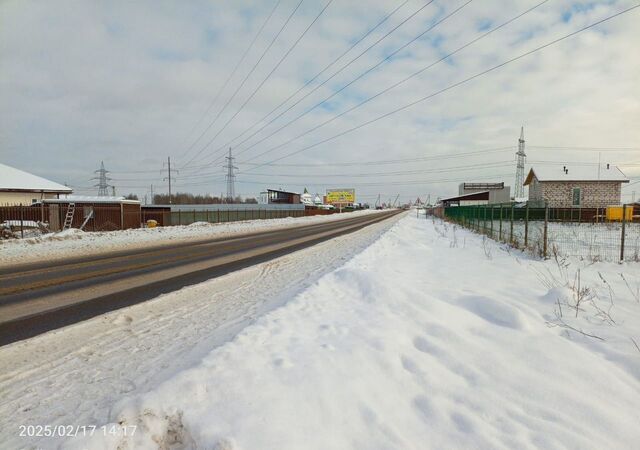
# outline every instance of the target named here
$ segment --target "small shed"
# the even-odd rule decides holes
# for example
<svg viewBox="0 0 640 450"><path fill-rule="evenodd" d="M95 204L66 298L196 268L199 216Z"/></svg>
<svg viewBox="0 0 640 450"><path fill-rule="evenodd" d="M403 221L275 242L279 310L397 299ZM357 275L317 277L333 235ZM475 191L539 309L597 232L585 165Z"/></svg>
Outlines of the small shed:
<svg viewBox="0 0 640 450"><path fill-rule="evenodd" d="M126 199L122 197L92 196L65 196L55 199L46 199L42 202L48 208L49 225L52 231L62 229L67 213L72 213L71 228L81 228L86 231L109 231L140 228L141 224L141 206L139 201Z"/></svg>
<svg viewBox="0 0 640 450"><path fill-rule="evenodd" d="M584 207L589 208L599 208L621 204L621 188L623 183L629 183L628 179L618 167L608 164L602 167L592 166L586 167L582 166L576 167L567 166L543 167L531 168L523 185L529 186L529 202L538 205L546 204L551 207L558 208Z"/></svg>

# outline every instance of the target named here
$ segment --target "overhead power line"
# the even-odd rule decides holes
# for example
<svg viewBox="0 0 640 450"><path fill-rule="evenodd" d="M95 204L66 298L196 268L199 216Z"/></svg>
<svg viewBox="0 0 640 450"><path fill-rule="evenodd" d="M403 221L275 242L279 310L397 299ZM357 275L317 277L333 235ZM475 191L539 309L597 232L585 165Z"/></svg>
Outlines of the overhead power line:
<svg viewBox="0 0 640 450"><path fill-rule="evenodd" d="M277 63L257 87L253 91L250 95L240 106L236 111L215 134L189 162L190 162L215 141L215 140L238 115L262 87L269 79L291 52L298 44L330 5L334 0L329 0L303 32L285 53Z"/></svg>
<svg viewBox="0 0 640 450"><path fill-rule="evenodd" d="M528 145L528 148L541 149L566 150L598 151L603 151L607 150L613 152L640 151L640 147L580 147L572 146L574 147L560 146L544 146Z"/></svg>
<svg viewBox="0 0 640 450"><path fill-rule="evenodd" d="M248 170L252 170L263 165L273 163L318 146L331 141L390 116L433 98L448 91L456 88L505 66L558 43L596 26L620 16L638 8L640 3L633 6L606 17L577 30L562 36L551 41L491 67L462 80L422 97L403 106L390 111L382 115L312 144L272 160Z"/></svg>
<svg viewBox="0 0 640 450"><path fill-rule="evenodd" d="M507 146L503 147L491 148L467 152L463 152L452 154L444 154L421 157L399 159L364 161L313 163L308 163L288 164L284 163L278 164L274 163L270 164L256 163L251 163L247 161L239 163L244 165L267 166L290 167L313 167L336 166L359 166L380 165L439 160L442 159L451 159L473 155L485 155L489 153L512 151L515 146Z"/></svg>
<svg viewBox="0 0 640 450"><path fill-rule="evenodd" d="M285 146L318 129L363 106L373 100L383 95L438 64L448 59L464 49L529 13L549 1L543 0L543 1L475 38L453 51L397 82L380 91L374 95L367 98L350 108L336 115L292 138L278 145L272 147L251 158L255 159ZM285 128L312 110L315 106L294 119L286 123L265 138L237 153L240 154ZM347 86L366 74L370 70L378 66L379 63L359 76L351 82L322 101L324 102L331 98ZM468 3L467 2L430 28L431 29L458 11ZM323 104L320 101L316 106Z"/></svg>
<svg viewBox="0 0 640 450"><path fill-rule="evenodd" d="M357 60L393 33L428 6L436 0L430 0L404 19L372 44L353 58L321 83L317 85L310 91L259 129L254 133L236 145L240 145L260 131L294 107L332 79ZM212 152L215 154L228 145L228 143ZM240 136L236 136L231 142ZM210 163L214 163L218 158Z"/></svg>
<svg viewBox="0 0 640 450"><path fill-rule="evenodd" d="M453 16L469 4L475 0L467 0L466 2L430 26L425 30L372 66L322 100L287 122L267 135L237 153L242 154L273 136L324 104L356 82L381 66L388 61L394 56L414 42L422 37ZM300 135L271 149L275 149L285 145L325 125L324 123ZM388 89L389 90L404 82L421 72L419 72L405 79ZM376 97L386 92L386 90L369 99L356 106L359 107ZM342 114L352 111L355 107ZM340 115L335 117L337 119Z"/></svg>
<svg viewBox="0 0 640 450"><path fill-rule="evenodd" d="M304 0L300 0L271 41L264 50L259 58L245 76L242 81L220 110L206 128L201 134L196 141L198 141L208 132L228 106L242 88L248 79L253 73L264 57L273 45L298 9ZM189 162L193 160L195 158L191 158ZM189 163L183 165L185 166Z"/></svg>
<svg viewBox="0 0 640 450"><path fill-rule="evenodd" d="M192 128L188 134L189 137L200 125L204 119L215 105L216 105L221 94L226 88L228 84L235 74L240 66L244 61L246 57L253 47L258 38L268 23L281 2L281 0L277 0L277 1L267 17L263 22L257 33L255 35L248 46L245 50L228 77L218 91L206 110L201 116L196 125ZM195 146L204 134L203 133L190 145L182 156L185 157Z"/></svg>
<svg viewBox="0 0 640 450"><path fill-rule="evenodd" d="M285 99L259 120L246 129L244 131L215 150L215 152L219 151L221 148L225 148L232 144L236 140L268 118L272 114L312 83L347 54L361 42L384 23L401 8L408 3L409 0L406 0L385 16L373 27L366 32L342 53L334 59L319 72L307 81L306 83L291 94ZM267 123L248 138L249 139L269 124ZM426 6L425 4L418 12ZM354 58L350 63L356 60ZM324 84L329 80L325 80ZM241 144L246 141L242 141Z"/></svg>
<svg viewBox="0 0 640 450"><path fill-rule="evenodd" d="M468 181L468 177L464 178L453 178L429 180L416 180L400 181L376 182L350 183L350 187L365 186L391 186L414 185L422 185L445 182L459 182ZM295 186L318 186L323 185L327 186L340 184L345 182L342 180L323 180L312 183L302 183L290 182L280 183L272 182L269 184L277 184ZM502 174L475 176L472 178L475 180L486 180L507 177L512 174ZM199 186L209 185L211 182L203 181L201 182L193 182L178 184L176 185L180 187ZM264 186L267 182L258 180L236 180L236 183L245 184L255 184ZM223 181L221 179L216 181Z"/></svg>

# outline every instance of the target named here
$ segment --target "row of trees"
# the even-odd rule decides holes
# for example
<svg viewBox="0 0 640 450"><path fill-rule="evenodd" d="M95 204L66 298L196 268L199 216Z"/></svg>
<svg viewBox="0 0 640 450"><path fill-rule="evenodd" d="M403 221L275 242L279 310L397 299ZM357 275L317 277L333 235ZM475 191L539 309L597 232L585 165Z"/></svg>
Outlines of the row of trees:
<svg viewBox="0 0 640 450"><path fill-rule="evenodd" d="M243 199L239 196L232 199L230 198L223 198L216 196L186 193L179 193L172 194L170 199L168 194L155 194L153 198L153 204L204 204L240 203L251 204L258 204L257 200L254 198L247 198ZM129 194L124 198L138 200L137 194Z"/></svg>

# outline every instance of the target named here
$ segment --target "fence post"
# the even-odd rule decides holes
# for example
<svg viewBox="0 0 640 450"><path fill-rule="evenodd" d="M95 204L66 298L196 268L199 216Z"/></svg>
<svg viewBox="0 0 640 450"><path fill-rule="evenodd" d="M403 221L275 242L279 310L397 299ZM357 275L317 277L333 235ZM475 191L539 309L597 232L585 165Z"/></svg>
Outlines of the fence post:
<svg viewBox="0 0 640 450"><path fill-rule="evenodd" d="M491 205L490 210L490 236L493 240L494 237L493 232L493 205Z"/></svg>
<svg viewBox="0 0 640 450"><path fill-rule="evenodd" d="M547 259L548 232L549 209L548 205L545 201L545 214L543 232L543 257Z"/></svg>
<svg viewBox="0 0 640 450"><path fill-rule="evenodd" d="M525 250L528 246L528 235L529 215L529 203L527 202L525 209L525 221L524 240L524 244Z"/></svg>
<svg viewBox="0 0 640 450"><path fill-rule="evenodd" d="M20 208L20 213L21 231L21 238L24 238L24 206L21 205Z"/></svg>
<svg viewBox="0 0 640 450"><path fill-rule="evenodd" d="M194 208L193 213L193 223L197 222L196 221L196 211Z"/></svg>
<svg viewBox="0 0 640 450"><path fill-rule="evenodd" d="M484 210L483 221L483 234L487 235L486 234L486 230L487 230L486 224L487 214L487 205L484 205L483 212Z"/></svg>
<svg viewBox="0 0 640 450"><path fill-rule="evenodd" d="M620 257L620 261L623 262L624 260L624 253L625 239L626 217L626 213L627 205L625 204L623 205L622 218L621 239Z"/></svg>
<svg viewBox="0 0 640 450"><path fill-rule="evenodd" d="M514 204L512 204L511 207L510 227L510 242L513 246L514 243L513 233L514 209Z"/></svg>
<svg viewBox="0 0 640 450"><path fill-rule="evenodd" d="M500 206L499 225L499 237L498 241L502 241L502 227L503 211L503 207L501 203Z"/></svg>
<svg viewBox="0 0 640 450"><path fill-rule="evenodd" d="M178 225L182 225L181 215L181 211L179 208L178 210Z"/></svg>

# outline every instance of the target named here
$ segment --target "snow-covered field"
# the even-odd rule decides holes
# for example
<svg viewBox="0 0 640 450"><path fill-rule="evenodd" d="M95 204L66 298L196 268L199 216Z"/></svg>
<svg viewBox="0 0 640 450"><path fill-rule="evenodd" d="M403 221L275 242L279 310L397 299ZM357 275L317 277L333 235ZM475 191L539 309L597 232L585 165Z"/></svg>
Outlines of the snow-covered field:
<svg viewBox="0 0 640 450"><path fill-rule="evenodd" d="M16 437L18 423L105 425L128 431L129 436L105 435L99 427L92 436L67 440L61 447L76 449L206 448L211 449L401 449L450 448L525 449L529 448L636 449L640 440L640 270L639 264L585 263L577 260L541 261L455 226L407 215L385 232L386 223L285 257L299 265L306 284L286 283L285 271L263 265L242 271L257 280L235 287L240 272L19 344L0 349L0 359L11 363L0 379L1 440L13 448L25 442ZM238 302L229 304L225 314L235 314L238 307L246 308L265 292L263 284L276 277L285 294L269 307L256 307L235 326L225 330L222 312L211 309L219 292L229 292ZM349 248L343 265L334 257L310 257L309 252L354 243L357 238L361 243ZM193 344L193 350L171 362L162 352L177 354ZM174 314L161 306L169 299L181 308ZM47 448L60 440L38 440L37 445ZM184 331L185 323L204 317L204 321ZM171 341L163 337L169 332L179 332ZM95 339L77 340L93 331ZM96 400L91 393L100 392L104 398ZM327 262L328 273L317 272ZM69 350L70 342L83 342ZM206 318L216 320L207 328Z"/></svg>
<svg viewBox="0 0 640 450"><path fill-rule="evenodd" d="M86 256L109 252L147 247L151 245L160 245L175 241L196 240L241 234L344 219L364 214L376 214L377 210L366 210L343 214L335 214L323 216L312 216L295 218L291 217L286 218L217 223L197 222L187 226L175 226L104 232L86 232L76 229L72 229L27 239L0 241L0 267L18 263L26 263L40 261L53 261L57 259L78 256Z"/></svg>

